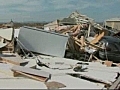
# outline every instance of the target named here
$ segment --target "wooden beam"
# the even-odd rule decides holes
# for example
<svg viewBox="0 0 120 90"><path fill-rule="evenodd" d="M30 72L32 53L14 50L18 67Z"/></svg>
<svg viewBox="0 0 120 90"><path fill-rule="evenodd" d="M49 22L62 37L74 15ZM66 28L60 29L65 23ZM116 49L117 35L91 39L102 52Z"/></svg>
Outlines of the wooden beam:
<svg viewBox="0 0 120 90"><path fill-rule="evenodd" d="M103 48L97 45L87 42L84 42L89 45L90 45L90 46L95 48L98 49L103 49Z"/></svg>
<svg viewBox="0 0 120 90"><path fill-rule="evenodd" d="M75 42L78 46L82 47L82 45L76 41Z"/></svg>
<svg viewBox="0 0 120 90"><path fill-rule="evenodd" d="M28 61L21 59L21 57L19 55L15 54L10 54L12 55L6 54L2 54L1 57L2 61L7 62L5 63L10 63L16 65L24 65L28 63L30 61Z"/></svg>
<svg viewBox="0 0 120 90"><path fill-rule="evenodd" d="M33 76L37 76L41 77L50 78L51 75L47 72L43 71L30 68L21 66L13 66L11 69L12 71L25 73L29 74Z"/></svg>
<svg viewBox="0 0 120 90"><path fill-rule="evenodd" d="M75 24L72 28L68 29L67 29L63 32L61 33L64 34L65 34L70 31L75 31L78 26L76 25Z"/></svg>
<svg viewBox="0 0 120 90"><path fill-rule="evenodd" d="M98 36L93 40L89 43L93 44L97 43L105 34L105 31L103 29Z"/></svg>
<svg viewBox="0 0 120 90"><path fill-rule="evenodd" d="M100 60L102 59L99 59L95 56L93 54L93 56L97 61L101 63L105 63L107 61ZM114 65L120 67L120 63L113 63L112 61L112 65Z"/></svg>
<svg viewBox="0 0 120 90"><path fill-rule="evenodd" d="M110 86L109 90L120 90L120 75L117 80Z"/></svg>
<svg viewBox="0 0 120 90"><path fill-rule="evenodd" d="M106 60L104 63L107 67L111 67L113 62L111 61Z"/></svg>
<svg viewBox="0 0 120 90"><path fill-rule="evenodd" d="M75 73L66 73L69 75L73 75L71 76L77 75L79 78L84 78L95 81L95 82L99 82L104 84L108 86L112 85L111 84L103 80L91 77L83 74ZM79 75L80 76L78 76L78 75Z"/></svg>
<svg viewBox="0 0 120 90"><path fill-rule="evenodd" d="M14 71L13 69L14 75L15 77L19 75L23 75L27 77L31 78L38 81L45 82L49 79L48 78L39 76L33 75L19 71Z"/></svg>
<svg viewBox="0 0 120 90"><path fill-rule="evenodd" d="M89 37L91 28L91 24L89 24L88 32L87 35L88 33L87 37Z"/></svg>
<svg viewBox="0 0 120 90"><path fill-rule="evenodd" d="M84 36L81 36L81 44L83 48L84 45Z"/></svg>

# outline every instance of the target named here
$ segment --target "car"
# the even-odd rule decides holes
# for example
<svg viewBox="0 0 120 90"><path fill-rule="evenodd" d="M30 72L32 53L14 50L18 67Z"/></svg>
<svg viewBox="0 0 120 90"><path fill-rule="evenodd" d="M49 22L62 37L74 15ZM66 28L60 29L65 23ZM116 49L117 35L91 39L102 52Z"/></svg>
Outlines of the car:
<svg viewBox="0 0 120 90"><path fill-rule="evenodd" d="M112 36L105 36L100 40L99 44L101 44L104 49L98 51L99 57L100 58L103 60L108 60L118 63L120 63L120 39Z"/></svg>

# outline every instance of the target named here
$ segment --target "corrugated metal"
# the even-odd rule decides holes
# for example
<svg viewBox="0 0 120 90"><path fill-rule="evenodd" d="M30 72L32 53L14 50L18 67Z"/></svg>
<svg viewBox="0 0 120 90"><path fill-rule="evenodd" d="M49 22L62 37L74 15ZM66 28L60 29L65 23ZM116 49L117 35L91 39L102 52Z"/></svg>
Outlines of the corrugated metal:
<svg viewBox="0 0 120 90"><path fill-rule="evenodd" d="M20 30L18 38L23 45L29 50L31 51L40 53L54 56L63 57L64 57L64 53L65 53L66 46L68 39L68 37L63 35L58 34L53 32L46 31L41 29L37 29L29 27L21 27Z"/></svg>

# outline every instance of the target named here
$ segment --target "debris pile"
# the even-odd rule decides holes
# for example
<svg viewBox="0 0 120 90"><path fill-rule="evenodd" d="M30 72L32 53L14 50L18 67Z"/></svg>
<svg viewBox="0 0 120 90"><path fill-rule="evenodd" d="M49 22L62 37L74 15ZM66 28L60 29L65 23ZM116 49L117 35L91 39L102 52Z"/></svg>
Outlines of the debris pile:
<svg viewBox="0 0 120 90"><path fill-rule="evenodd" d="M27 26L21 27L17 37L14 37L15 30L13 27L5 29L1 28L0 31L0 83L0 88L9 89L60 89L58 88L67 89L120 89L120 59L119 61L120 53L120 46L119 31L118 33L111 31L103 26L96 24L94 20L90 18L85 15L80 14L76 11L66 18L59 20L54 21L45 25L44 26L44 30Z"/></svg>
<svg viewBox="0 0 120 90"><path fill-rule="evenodd" d="M111 31L103 26L102 26L99 24L95 23L95 21L94 20L90 18L85 15L80 14L76 11L75 11L68 17L61 20L57 20L56 24L53 23L55 22L45 25L44 24L44 28L49 28L50 31L54 31L60 34L69 36L68 42L67 44L67 48L65 57L81 60L80 55L82 55L81 52L90 56L89 60L87 57L88 62L95 54L96 57L104 60L108 60L119 63L120 62L119 58L119 54L116 53L119 52L120 52L119 44L120 40L118 38L112 37L116 35L116 31ZM118 55L116 57L113 55L112 54ZM113 43L117 45L110 44Z"/></svg>

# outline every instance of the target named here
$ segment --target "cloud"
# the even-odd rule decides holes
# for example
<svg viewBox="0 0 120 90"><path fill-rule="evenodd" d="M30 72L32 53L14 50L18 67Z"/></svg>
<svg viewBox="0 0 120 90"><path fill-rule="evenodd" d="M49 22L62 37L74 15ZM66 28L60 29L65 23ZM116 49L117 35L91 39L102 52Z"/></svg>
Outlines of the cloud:
<svg viewBox="0 0 120 90"><path fill-rule="evenodd" d="M85 7L87 8L91 6L95 7L96 8L103 8L108 6L111 5L115 4L116 2L119 3L120 3L120 1L118 0L114 1L116 0L110 0L112 1L108 0L96 0L98 1L90 0L92 1L87 0L83 0L78 3L82 3L87 6Z"/></svg>
<svg viewBox="0 0 120 90"><path fill-rule="evenodd" d="M63 17L67 15L69 15L69 13L76 10L80 11L80 13L85 12L89 15L90 14L94 11L89 11L89 12L86 10L96 10L97 13L97 10L102 10L100 11L109 10L109 14L110 12L109 8L113 6L117 3L120 3L120 0L95 0L97 1L93 0L0 0L0 20L4 18L6 19L13 18L17 19L18 21L18 17L21 21L21 18L24 20L35 18L36 20L38 19L43 20L43 18L47 20L50 19L56 18ZM88 9L90 8L95 8L93 9ZM44 18L45 17L47 18Z"/></svg>
<svg viewBox="0 0 120 90"><path fill-rule="evenodd" d="M29 0L0 0L0 6L8 6L17 4L21 4L27 2Z"/></svg>
<svg viewBox="0 0 120 90"><path fill-rule="evenodd" d="M100 8L105 6L107 5L111 5L115 3L115 1L103 0L93 1L95 0L88 1L90 0L0 0L0 8L1 6L0 10L1 10L5 8L7 12L8 9L8 11L11 10L17 11L20 12L18 11L31 12L35 12L46 11L50 10L50 11L66 9L71 10L80 10L91 7L91 6L96 8ZM116 2L119 2L119 0L116 0Z"/></svg>
<svg viewBox="0 0 120 90"><path fill-rule="evenodd" d="M116 2L119 3L120 3L120 0L115 0L117 1L113 0L109 1L111 0L96 0L98 1L92 0L49 0L52 4L53 2L54 7L57 9L66 9L64 8L69 9L82 9L92 7L90 6L97 8L101 8L111 5L115 4Z"/></svg>

